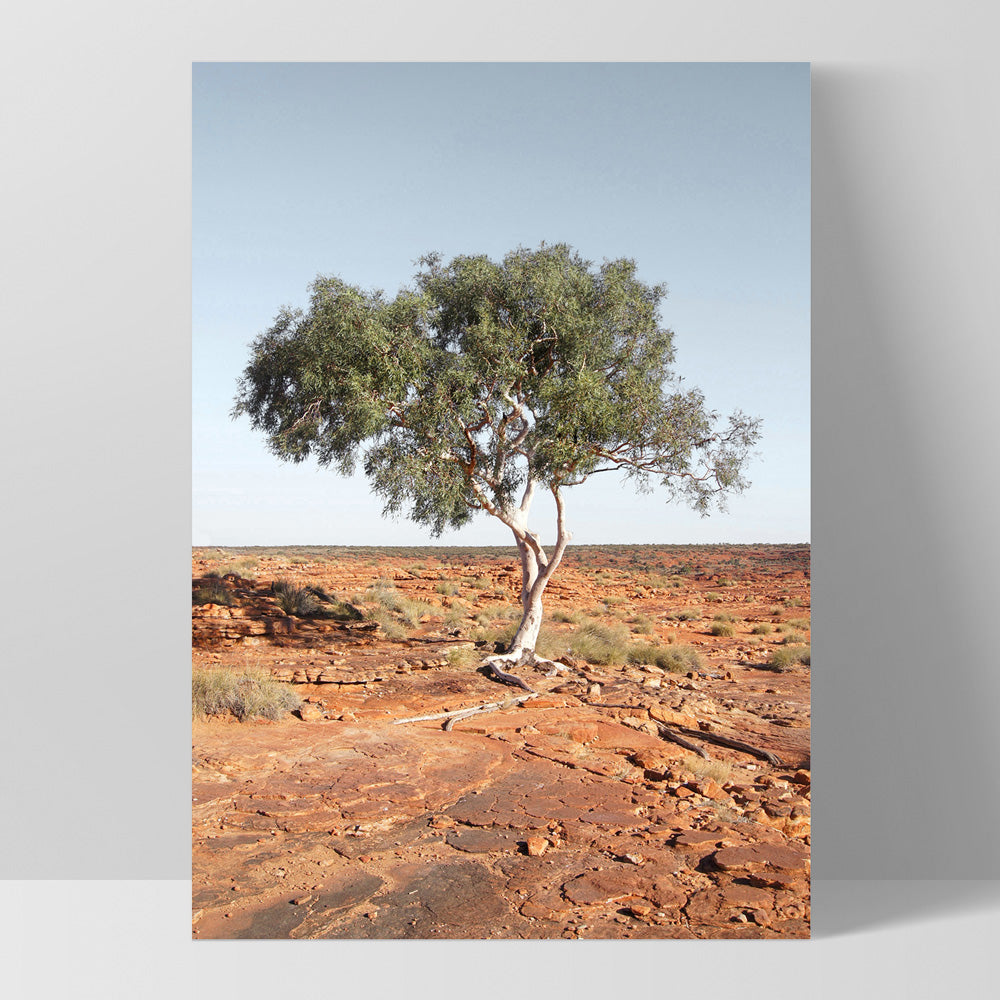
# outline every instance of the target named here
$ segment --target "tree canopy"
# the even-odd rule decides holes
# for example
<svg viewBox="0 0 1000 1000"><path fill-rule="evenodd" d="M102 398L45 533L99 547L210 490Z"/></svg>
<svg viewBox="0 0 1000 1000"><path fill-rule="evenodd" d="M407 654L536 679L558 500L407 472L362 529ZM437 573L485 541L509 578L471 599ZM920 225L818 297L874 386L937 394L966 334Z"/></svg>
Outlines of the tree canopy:
<svg viewBox="0 0 1000 1000"><path fill-rule="evenodd" d="M319 276L311 285L308 309L284 309L252 345L252 357L240 381L233 415L246 414L279 458L299 462L311 457L350 475L360 462L387 515L404 513L436 534L464 525L481 510L509 525L521 552L526 617L533 588L538 599L567 542L562 491L600 473L620 470L643 491L657 486L703 513L747 486L743 474L749 452L759 437L759 422L738 412L721 422L696 388L685 388L674 370L673 333L660 325L659 308L667 287L639 280L635 261L620 258L595 266L563 243L518 249L497 263L484 256L459 256L448 262L435 253L422 258L413 284L390 299L382 291L365 291L337 277ZM558 513L556 548L548 556L526 524L532 499L539 488L553 493Z"/></svg>

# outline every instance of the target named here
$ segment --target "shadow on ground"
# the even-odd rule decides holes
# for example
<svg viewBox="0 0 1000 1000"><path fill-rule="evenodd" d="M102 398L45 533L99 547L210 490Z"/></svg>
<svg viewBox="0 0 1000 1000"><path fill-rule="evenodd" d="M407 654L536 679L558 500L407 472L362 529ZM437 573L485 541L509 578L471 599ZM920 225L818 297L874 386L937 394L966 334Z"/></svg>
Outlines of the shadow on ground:
<svg viewBox="0 0 1000 1000"><path fill-rule="evenodd" d="M835 937L877 929L910 924L945 917L1000 911L1000 881L958 880L835 880L813 879L812 937L818 939Z"/></svg>

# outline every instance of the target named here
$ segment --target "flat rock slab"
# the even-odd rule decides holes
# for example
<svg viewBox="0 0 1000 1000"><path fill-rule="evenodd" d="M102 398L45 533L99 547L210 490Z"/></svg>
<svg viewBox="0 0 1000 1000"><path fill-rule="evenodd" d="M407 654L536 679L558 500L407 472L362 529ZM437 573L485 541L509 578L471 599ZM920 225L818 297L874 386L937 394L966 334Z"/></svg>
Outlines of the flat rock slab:
<svg viewBox="0 0 1000 1000"><path fill-rule="evenodd" d="M805 936L808 929L808 853L782 832L760 822L720 823L713 802L677 800L661 785L651 785L631 759L642 750L673 761L673 747L624 725L593 718L587 705L537 709L535 733L504 726L489 734L442 730L437 723L394 726L391 719L417 711L370 695L356 723L286 721L272 724L196 724L193 752L195 936L223 938L346 938L769 937ZM455 687L457 704L465 704L478 676L441 675L438 689ZM744 784L761 802L772 795L753 775ZM528 837L545 842L543 855L526 854Z"/></svg>
<svg viewBox="0 0 1000 1000"><path fill-rule="evenodd" d="M383 884L382 878L362 872L352 872L332 881L315 895L308 897L304 905L296 905L286 896L279 901L254 913L248 923L230 936L237 938L248 939L320 936L329 926L334 916L368 900Z"/></svg>
<svg viewBox="0 0 1000 1000"><path fill-rule="evenodd" d="M645 887L646 880L639 877L637 872L625 870L589 872L567 882L564 887L564 892L567 899L576 904L607 904L637 894Z"/></svg>
<svg viewBox="0 0 1000 1000"><path fill-rule="evenodd" d="M808 867L808 855L803 851L793 847L770 844L756 844L752 846L725 848L713 854L713 861L716 867L725 872L744 873L772 872L783 873L804 872Z"/></svg>
<svg viewBox="0 0 1000 1000"><path fill-rule="evenodd" d="M505 921L519 922L501 891L502 884L489 868L476 862L459 861L446 864L421 865L400 870L397 874L399 887L373 900L377 907L338 926L335 936L346 938L460 939L482 937L481 928Z"/></svg>
<svg viewBox="0 0 1000 1000"><path fill-rule="evenodd" d="M450 832L445 840L449 846L467 853L487 853L500 852L509 853L516 852L526 841L528 835L509 831L477 828L465 828Z"/></svg>

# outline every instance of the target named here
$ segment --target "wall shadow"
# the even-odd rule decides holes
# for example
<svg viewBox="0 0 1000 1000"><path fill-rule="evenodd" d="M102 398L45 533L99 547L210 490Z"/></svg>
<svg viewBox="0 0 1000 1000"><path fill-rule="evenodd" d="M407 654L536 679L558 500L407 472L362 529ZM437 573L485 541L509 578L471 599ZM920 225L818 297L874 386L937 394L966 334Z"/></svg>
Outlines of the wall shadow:
<svg viewBox="0 0 1000 1000"><path fill-rule="evenodd" d="M931 238L931 225L920 221L914 192L930 185L947 151L927 149L935 168L911 160L916 179L894 173L916 139L921 86L887 69L813 67L813 603L814 873L818 879L936 879L1000 876L1000 854L988 848L1000 823L1000 775L989 764L998 758L997 691L989 624L964 586L976 566L974 547L959 545L973 498L941 482L941 456L932 453L927 434L937 400L932 347L944 348L940 323L949 292L925 292L935 254L919 243ZM866 911L851 919L839 908L852 906L848 888L824 885L817 901L817 925L837 930L899 919L908 912L965 905L996 890L960 884L907 890L902 883L883 895L864 893ZM938 420L959 422L954 414L940 412ZM955 449L973 448L956 434Z"/></svg>
<svg viewBox="0 0 1000 1000"><path fill-rule="evenodd" d="M964 880L813 880L813 906L812 935L815 940L874 930L882 927L903 926L928 919L1000 911L1000 882Z"/></svg>

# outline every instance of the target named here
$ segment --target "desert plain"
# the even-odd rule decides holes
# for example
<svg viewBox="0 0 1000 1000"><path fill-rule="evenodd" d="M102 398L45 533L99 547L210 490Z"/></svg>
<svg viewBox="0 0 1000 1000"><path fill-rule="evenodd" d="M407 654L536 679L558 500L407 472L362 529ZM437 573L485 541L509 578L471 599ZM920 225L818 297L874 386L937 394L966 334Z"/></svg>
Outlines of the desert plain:
<svg viewBox="0 0 1000 1000"><path fill-rule="evenodd" d="M192 557L193 688L214 678L271 677L288 699L267 718L192 710L193 934L195 938L445 939L450 938L800 938L809 936L810 796L810 548L809 545L573 546L548 587L539 649L558 669L521 668L530 692L498 682L480 663L512 634L519 618L520 572L513 549L435 547L403 549L352 547L194 548ZM471 715L455 714L482 706L498 707Z"/></svg>

